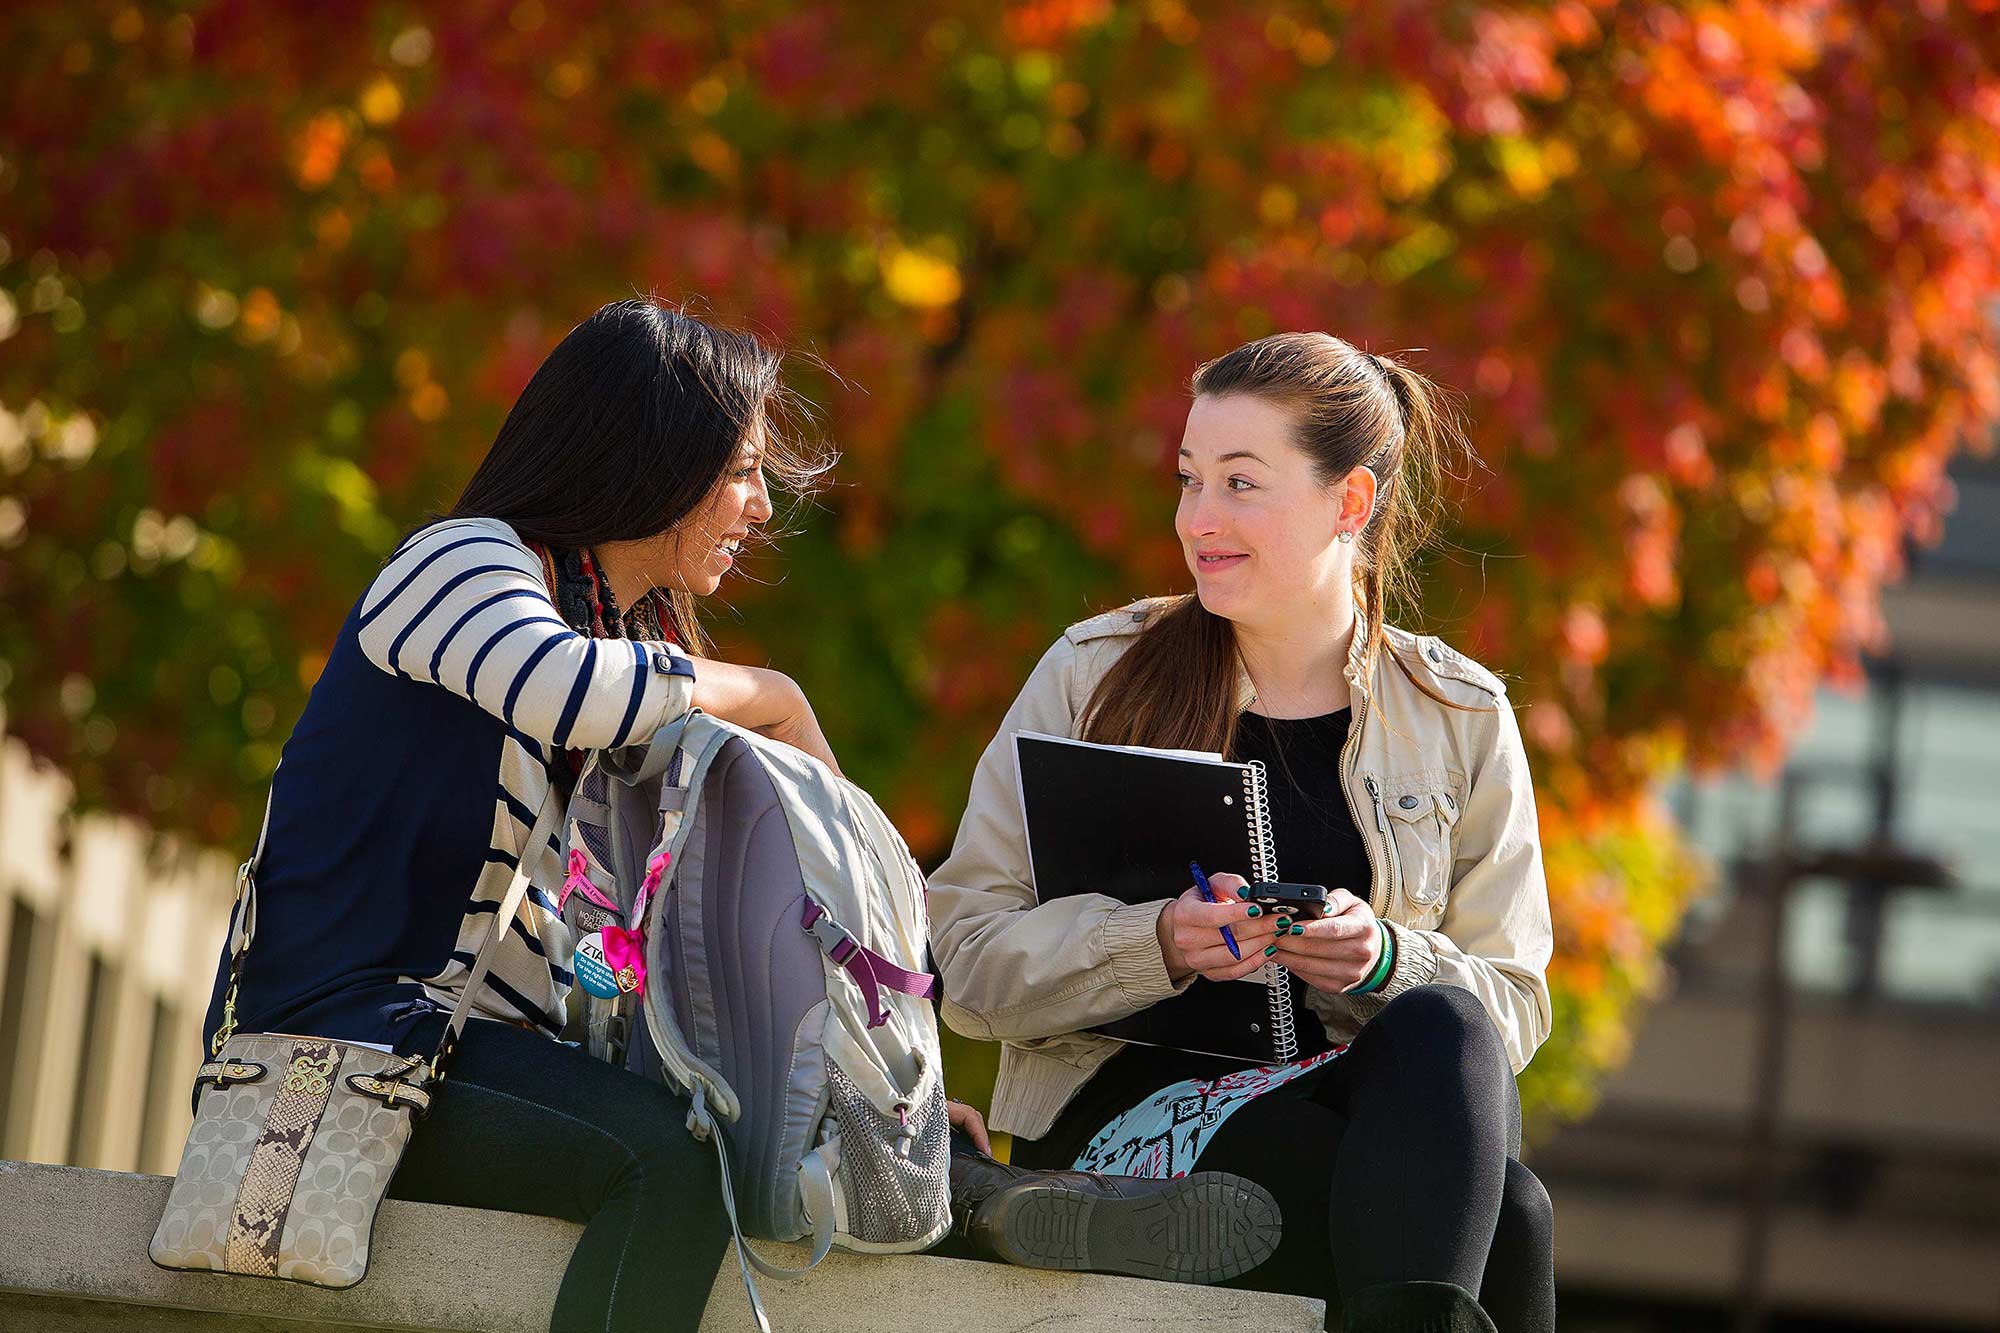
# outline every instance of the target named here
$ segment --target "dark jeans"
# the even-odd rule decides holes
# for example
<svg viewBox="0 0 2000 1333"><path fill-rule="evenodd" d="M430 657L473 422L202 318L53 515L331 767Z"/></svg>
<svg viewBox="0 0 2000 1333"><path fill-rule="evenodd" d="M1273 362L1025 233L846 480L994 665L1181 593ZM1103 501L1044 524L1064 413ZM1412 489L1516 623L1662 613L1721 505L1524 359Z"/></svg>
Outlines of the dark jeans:
<svg viewBox="0 0 2000 1333"><path fill-rule="evenodd" d="M1555 1328L1552 1207L1542 1183L1511 1154L1518 1150L1520 1109L1515 1084L1497 1032L1476 997L1462 988L1434 984L1407 992L1384 1007L1341 1056L1242 1107L1220 1128L1197 1160L1198 1169L1232 1172L1261 1183L1277 1199L1283 1214L1283 1239L1271 1259L1226 1285L1324 1298L1333 1327L1341 1295L1390 1281L1448 1281L1476 1294L1502 1333L1544 1333Z"/></svg>
<svg viewBox="0 0 2000 1333"><path fill-rule="evenodd" d="M501 1022L470 1021L427 1117L419 1123L390 1189L391 1197L559 1217L585 1225L562 1282L551 1324L552 1333L696 1330L729 1239L712 1148L686 1132L687 1099L576 1049ZM408 1050L430 1050L444 1026L441 1015L426 1019L403 1045Z"/></svg>

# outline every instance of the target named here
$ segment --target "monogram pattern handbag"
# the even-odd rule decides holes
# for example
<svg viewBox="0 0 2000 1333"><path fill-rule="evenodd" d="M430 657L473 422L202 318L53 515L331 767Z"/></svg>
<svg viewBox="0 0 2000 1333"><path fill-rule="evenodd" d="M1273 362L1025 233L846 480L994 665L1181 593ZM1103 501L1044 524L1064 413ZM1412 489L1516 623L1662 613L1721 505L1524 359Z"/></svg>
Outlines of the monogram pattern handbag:
<svg viewBox="0 0 2000 1333"><path fill-rule="evenodd" d="M153 1263L164 1268L278 1278L331 1288L352 1287L368 1272L372 1223L418 1118L426 1112L507 924L518 910L528 887L528 855L547 842L563 804L553 785L434 1053L403 1057L365 1045L318 1036L236 1032L234 1010L242 964L257 924L255 874L268 833L269 808L256 852L240 871L224 1019L195 1078L198 1107L165 1211L148 1251Z"/></svg>

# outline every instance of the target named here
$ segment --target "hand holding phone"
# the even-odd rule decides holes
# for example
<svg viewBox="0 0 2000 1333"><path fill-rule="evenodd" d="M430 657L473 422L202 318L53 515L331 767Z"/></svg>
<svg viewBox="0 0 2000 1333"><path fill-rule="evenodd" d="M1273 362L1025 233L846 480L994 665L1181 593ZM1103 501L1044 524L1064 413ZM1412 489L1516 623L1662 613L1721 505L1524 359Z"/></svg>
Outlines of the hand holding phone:
<svg viewBox="0 0 2000 1333"><path fill-rule="evenodd" d="M1268 913L1300 920L1317 920L1327 915L1328 891L1324 885L1268 881L1250 883L1241 892L1242 901L1258 904Z"/></svg>
<svg viewBox="0 0 2000 1333"><path fill-rule="evenodd" d="M1179 984L1192 972L1212 981L1235 981L1266 966L1276 952L1275 929L1290 920L1272 915L1241 897L1247 882L1241 875L1219 872L1209 876L1208 895L1204 896L1201 885L1192 885L1162 907L1156 928L1169 977Z"/></svg>
<svg viewBox="0 0 2000 1333"><path fill-rule="evenodd" d="M1293 915L1279 918L1281 933L1277 938L1278 957L1288 970L1310 986L1327 993L1353 992L1357 987L1373 990L1380 984L1375 975L1391 961L1388 931L1376 918L1367 902L1344 888L1335 888L1328 893L1322 915L1316 920ZM1265 886L1249 884L1245 889L1246 896Z"/></svg>

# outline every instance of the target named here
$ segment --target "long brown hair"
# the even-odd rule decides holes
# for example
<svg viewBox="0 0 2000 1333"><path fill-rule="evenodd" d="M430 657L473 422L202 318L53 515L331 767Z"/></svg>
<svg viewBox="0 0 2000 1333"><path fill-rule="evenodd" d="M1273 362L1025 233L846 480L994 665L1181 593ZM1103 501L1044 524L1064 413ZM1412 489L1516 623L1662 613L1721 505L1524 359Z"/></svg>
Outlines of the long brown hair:
<svg viewBox="0 0 2000 1333"><path fill-rule="evenodd" d="M1418 688L1445 706L1462 707L1425 685L1388 643L1384 630L1389 607L1418 605L1413 561L1435 531L1441 504L1440 479L1474 456L1444 391L1400 360L1367 352L1324 332L1292 332L1255 340L1200 366L1190 381L1192 397L1247 395L1290 410L1295 418L1293 441L1312 461L1315 479L1327 486L1343 481L1356 466L1367 466L1377 479L1375 509L1356 539L1354 595L1366 622L1362 661L1370 679L1383 648ZM1233 624L1203 607L1197 595L1189 592L1157 604L1144 630L1099 681L1084 711L1084 739L1105 743L1230 751L1236 731L1239 659Z"/></svg>

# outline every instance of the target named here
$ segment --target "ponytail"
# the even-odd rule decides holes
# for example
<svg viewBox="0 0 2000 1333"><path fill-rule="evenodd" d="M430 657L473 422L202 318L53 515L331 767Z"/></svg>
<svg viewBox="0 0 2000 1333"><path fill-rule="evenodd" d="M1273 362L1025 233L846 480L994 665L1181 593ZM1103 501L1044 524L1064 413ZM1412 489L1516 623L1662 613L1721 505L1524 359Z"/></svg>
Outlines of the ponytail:
<svg viewBox="0 0 2000 1333"><path fill-rule="evenodd" d="M1359 538L1355 573L1357 601L1367 617L1368 631L1363 657L1371 668L1384 642L1383 629L1393 615L1414 614L1422 605L1415 560L1432 542L1445 514L1444 477L1463 478L1465 465L1477 460L1446 391L1415 369L1394 357L1369 354L1370 360L1383 377L1396 407L1400 428L1392 449L1383 452L1394 459L1388 477L1378 471L1376 513ZM1390 493L1384 498L1384 481Z"/></svg>

